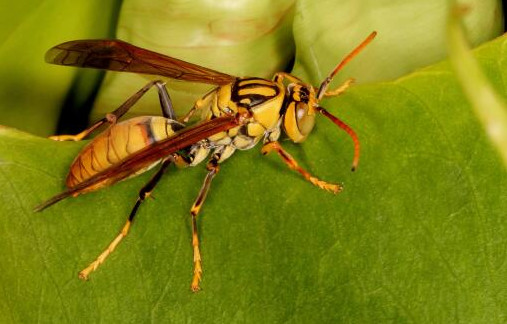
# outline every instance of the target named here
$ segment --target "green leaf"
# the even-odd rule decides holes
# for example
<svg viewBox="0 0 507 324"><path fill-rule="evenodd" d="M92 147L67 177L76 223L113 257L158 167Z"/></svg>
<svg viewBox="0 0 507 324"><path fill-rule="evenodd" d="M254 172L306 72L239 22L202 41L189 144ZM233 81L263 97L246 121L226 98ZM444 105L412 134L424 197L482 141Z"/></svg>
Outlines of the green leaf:
<svg viewBox="0 0 507 324"><path fill-rule="evenodd" d="M64 100L68 96L67 92L75 79L77 70L52 66L44 62L44 54L52 46L71 39L107 37L114 21L119 1L81 0L77 1L38 0L7 1L0 12L0 88L0 109L1 123L40 135L54 134Z"/></svg>
<svg viewBox="0 0 507 324"><path fill-rule="evenodd" d="M189 289L192 267L189 209L205 175L204 167L168 172L154 192L155 199L143 204L131 233L87 283L77 279L77 272L94 259L116 234L127 217L140 187L151 177L149 173L100 191L66 200L36 215L31 208L62 190L67 168L84 143L57 143L5 128L0 131L0 249L3 253L0 264L0 322L213 322L436 323L504 323L507 309L507 288L506 245L507 175L501 161L464 96L448 64L441 63L388 83L352 87L345 95L322 103L356 130L362 142L361 164L355 173L348 172L352 156L352 140L324 118L319 119L313 135L301 146L283 143L308 170L326 180L345 182L345 190L336 196L315 188L290 170L275 156L262 157L256 149L238 153L222 165L199 219L204 271L203 290L195 295ZM505 36L480 48L474 54L497 91L505 97L507 72L505 57L506 40Z"/></svg>
<svg viewBox="0 0 507 324"><path fill-rule="evenodd" d="M298 0L294 22L294 37L296 45L296 70L298 75L311 82L320 82L343 55L347 53L372 31L378 31L378 36L374 43L362 54L364 61L353 60L339 76L338 80L354 77L359 83L392 80L422 67L438 62L446 57L446 37L445 30L448 9L450 1L434 0L400 0L380 1L358 0L321 0L317 6L313 0ZM459 3L465 3L469 9L464 19L467 35L472 45L476 46L501 34L503 30L502 3L498 0L466 0Z"/></svg>

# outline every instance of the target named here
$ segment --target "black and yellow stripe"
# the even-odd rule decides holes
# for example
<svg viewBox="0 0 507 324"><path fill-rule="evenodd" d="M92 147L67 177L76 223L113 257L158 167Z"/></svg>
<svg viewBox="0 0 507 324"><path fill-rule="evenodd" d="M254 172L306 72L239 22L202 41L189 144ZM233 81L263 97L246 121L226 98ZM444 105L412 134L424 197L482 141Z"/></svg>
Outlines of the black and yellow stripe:
<svg viewBox="0 0 507 324"><path fill-rule="evenodd" d="M278 85L272 81L258 78L245 78L239 79L233 84L230 100L243 107L252 108L274 99L280 95L282 91Z"/></svg>
<svg viewBox="0 0 507 324"><path fill-rule="evenodd" d="M134 153L139 151L155 143L170 137L184 126L174 121L163 117L153 116L143 116L130 119L116 124L112 126L92 140L82 151L72 164L67 179L67 186L71 188L113 165L118 163Z"/></svg>

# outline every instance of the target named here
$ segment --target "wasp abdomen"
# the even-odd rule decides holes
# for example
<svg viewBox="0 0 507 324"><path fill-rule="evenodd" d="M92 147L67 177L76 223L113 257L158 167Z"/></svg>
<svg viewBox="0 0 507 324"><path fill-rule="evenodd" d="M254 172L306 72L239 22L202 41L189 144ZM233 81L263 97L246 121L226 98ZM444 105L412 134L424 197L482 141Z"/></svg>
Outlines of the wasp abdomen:
<svg viewBox="0 0 507 324"><path fill-rule="evenodd" d="M67 187L71 188L113 165L120 162L132 154L153 144L160 141L173 136L175 132L183 127L183 125L173 120L157 116L141 116L124 121L111 126L105 131L96 137L87 145L83 149L72 164L66 181Z"/></svg>

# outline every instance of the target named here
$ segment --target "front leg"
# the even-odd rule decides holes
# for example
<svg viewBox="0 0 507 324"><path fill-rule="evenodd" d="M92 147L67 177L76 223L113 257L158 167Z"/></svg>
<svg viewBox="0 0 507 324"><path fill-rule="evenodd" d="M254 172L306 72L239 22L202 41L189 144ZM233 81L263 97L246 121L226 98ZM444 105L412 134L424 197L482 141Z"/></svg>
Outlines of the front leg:
<svg viewBox="0 0 507 324"><path fill-rule="evenodd" d="M312 175L307 171L300 167L296 160L287 152L282 148L278 141L274 141L265 143L261 150L261 154L266 155L275 150L289 168L298 172L308 181L319 188L324 189L331 192L336 194L342 191L343 187L339 184L335 184L329 183L318 178Z"/></svg>
<svg viewBox="0 0 507 324"><path fill-rule="evenodd" d="M205 200L209 190L212 181L215 176L219 171L219 167L217 162L212 159L207 165L208 172L206 176L202 186L196 199L190 211L192 224L192 235L193 257L193 277L191 285L191 290L195 292L200 290L200 283L202 275L202 269L201 258L197 225L197 216Z"/></svg>
<svg viewBox="0 0 507 324"><path fill-rule="evenodd" d="M292 83L303 83L302 80L295 76L289 73L283 72L277 72L273 77L273 81L277 83L283 83L283 80L286 79L290 81Z"/></svg>
<svg viewBox="0 0 507 324"><path fill-rule="evenodd" d="M336 89L330 90L325 90L327 91L323 93L323 96L330 97L332 97L340 95L348 89L355 81L355 79L351 78L349 78L338 87ZM318 98L319 100L322 98Z"/></svg>

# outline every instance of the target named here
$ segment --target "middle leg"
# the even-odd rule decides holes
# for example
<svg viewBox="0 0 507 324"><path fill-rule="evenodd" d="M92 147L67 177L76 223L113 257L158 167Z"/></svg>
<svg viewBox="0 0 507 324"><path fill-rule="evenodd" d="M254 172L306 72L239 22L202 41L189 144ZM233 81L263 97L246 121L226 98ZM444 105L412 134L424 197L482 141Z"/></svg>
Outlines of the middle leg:
<svg viewBox="0 0 507 324"><path fill-rule="evenodd" d="M211 183L213 179L219 171L219 165L220 155L215 153L207 164L207 168L208 172L196 199L190 210L192 226L192 235L193 257L194 270L193 271L193 277L191 285L191 290L195 292L200 290L199 284L201 280L202 273L201 254L200 255L199 240L197 226L197 216L206 198L210 188Z"/></svg>
<svg viewBox="0 0 507 324"><path fill-rule="evenodd" d="M172 161L174 159L170 158L163 161L161 167L144 187L140 191L136 202L126 222L118 235L98 257L86 268L79 272L79 279L88 280L90 273L94 272L116 248L117 246L128 233L138 209L141 204L151 193Z"/></svg>

